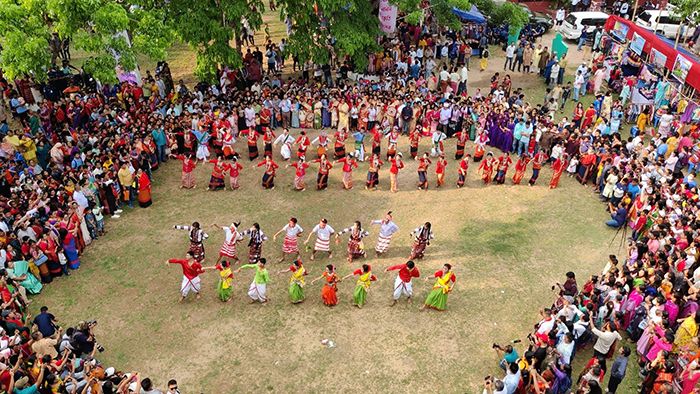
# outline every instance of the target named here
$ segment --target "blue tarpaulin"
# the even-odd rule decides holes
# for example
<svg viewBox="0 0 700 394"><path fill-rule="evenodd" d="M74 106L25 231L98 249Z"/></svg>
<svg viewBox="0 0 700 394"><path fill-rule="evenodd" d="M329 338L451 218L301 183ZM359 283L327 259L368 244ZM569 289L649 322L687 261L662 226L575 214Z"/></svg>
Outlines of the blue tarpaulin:
<svg viewBox="0 0 700 394"><path fill-rule="evenodd" d="M462 10L456 7L452 7L452 12L460 18L464 22L469 22L479 24L485 24L486 20L485 16L479 11L475 5L473 5L469 11Z"/></svg>

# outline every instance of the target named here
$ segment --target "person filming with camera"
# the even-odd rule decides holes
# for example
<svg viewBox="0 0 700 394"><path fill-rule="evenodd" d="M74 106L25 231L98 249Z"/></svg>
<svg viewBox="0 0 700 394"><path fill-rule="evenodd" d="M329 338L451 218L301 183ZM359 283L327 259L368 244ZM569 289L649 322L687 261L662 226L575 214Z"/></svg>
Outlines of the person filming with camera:
<svg viewBox="0 0 700 394"><path fill-rule="evenodd" d="M105 349L95 341L94 329L98 322L94 320L88 322L80 322L76 328L75 332L71 338L71 345L75 354L79 357L85 354L93 354L95 350L101 352Z"/></svg>

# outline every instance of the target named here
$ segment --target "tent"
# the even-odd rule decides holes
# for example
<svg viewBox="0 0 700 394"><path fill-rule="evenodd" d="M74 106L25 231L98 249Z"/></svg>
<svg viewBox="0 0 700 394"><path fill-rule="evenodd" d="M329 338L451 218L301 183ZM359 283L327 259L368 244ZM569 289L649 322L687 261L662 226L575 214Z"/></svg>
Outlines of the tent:
<svg viewBox="0 0 700 394"><path fill-rule="evenodd" d="M673 70L677 55L680 54L686 58L689 62L690 67L685 78L685 83L691 86L696 90L700 90L700 59L690 53L682 48L673 49L674 43L664 37L658 35L651 31L636 25L631 21L611 14L605 25L605 30L617 35L624 35L628 42L632 39L635 33L643 39L643 52L649 54L653 48L666 57L665 67L669 70Z"/></svg>
<svg viewBox="0 0 700 394"><path fill-rule="evenodd" d="M460 18L464 22L474 23L479 24L486 24L487 21L485 16L479 11L475 5L473 5L469 11L462 10L456 7L452 7L452 12Z"/></svg>

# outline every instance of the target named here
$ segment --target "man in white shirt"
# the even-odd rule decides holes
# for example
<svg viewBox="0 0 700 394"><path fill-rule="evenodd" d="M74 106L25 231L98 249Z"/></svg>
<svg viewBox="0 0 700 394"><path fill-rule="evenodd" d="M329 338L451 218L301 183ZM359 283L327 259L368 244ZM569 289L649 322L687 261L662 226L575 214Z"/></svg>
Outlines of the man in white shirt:
<svg viewBox="0 0 700 394"><path fill-rule="evenodd" d="M507 46L506 51L506 57L503 70L505 71L508 67L513 65L513 61L515 53L516 47L516 45L514 41Z"/></svg>
<svg viewBox="0 0 700 394"><path fill-rule="evenodd" d="M460 81L457 94L461 94L468 90L468 69L466 65L463 65L459 72L460 77Z"/></svg>
<svg viewBox="0 0 700 394"><path fill-rule="evenodd" d="M566 12L563 7L561 7L557 10L555 20L556 18L556 26L559 27L562 25L566 15Z"/></svg>
<svg viewBox="0 0 700 394"><path fill-rule="evenodd" d="M585 81L584 78L583 73L579 70L578 69L573 86L573 98L574 102L578 102L580 93ZM583 93L585 94L585 89Z"/></svg>
<svg viewBox="0 0 700 394"><path fill-rule="evenodd" d="M308 244L312 234L316 234L316 240L310 259L314 260L316 252L320 251L328 253L329 260L332 256L332 250L330 249L331 241L330 242L331 235L335 233L335 231L331 226L327 224L327 219L323 218L312 230L309 234L307 238L304 242L304 244Z"/></svg>
<svg viewBox="0 0 700 394"><path fill-rule="evenodd" d="M609 322L604 324L604 331L599 330L595 327L591 327L592 333L598 338L594 346L594 356L601 356L605 357L615 342L616 341L622 340L622 338L618 332L613 330L613 328Z"/></svg>
<svg viewBox="0 0 700 394"><path fill-rule="evenodd" d="M570 365L571 359L573 352L574 348L573 335L570 333L566 333L563 338L561 342L556 346L556 350L559 355L560 364Z"/></svg>

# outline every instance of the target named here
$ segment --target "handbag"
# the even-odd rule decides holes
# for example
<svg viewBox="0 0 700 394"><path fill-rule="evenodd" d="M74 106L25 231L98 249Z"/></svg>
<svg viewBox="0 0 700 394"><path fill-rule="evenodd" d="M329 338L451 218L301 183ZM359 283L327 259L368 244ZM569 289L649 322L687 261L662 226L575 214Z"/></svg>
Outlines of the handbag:
<svg viewBox="0 0 700 394"><path fill-rule="evenodd" d="M66 265L67 263L67 258L63 252L59 252L58 255L59 263L62 265Z"/></svg>

